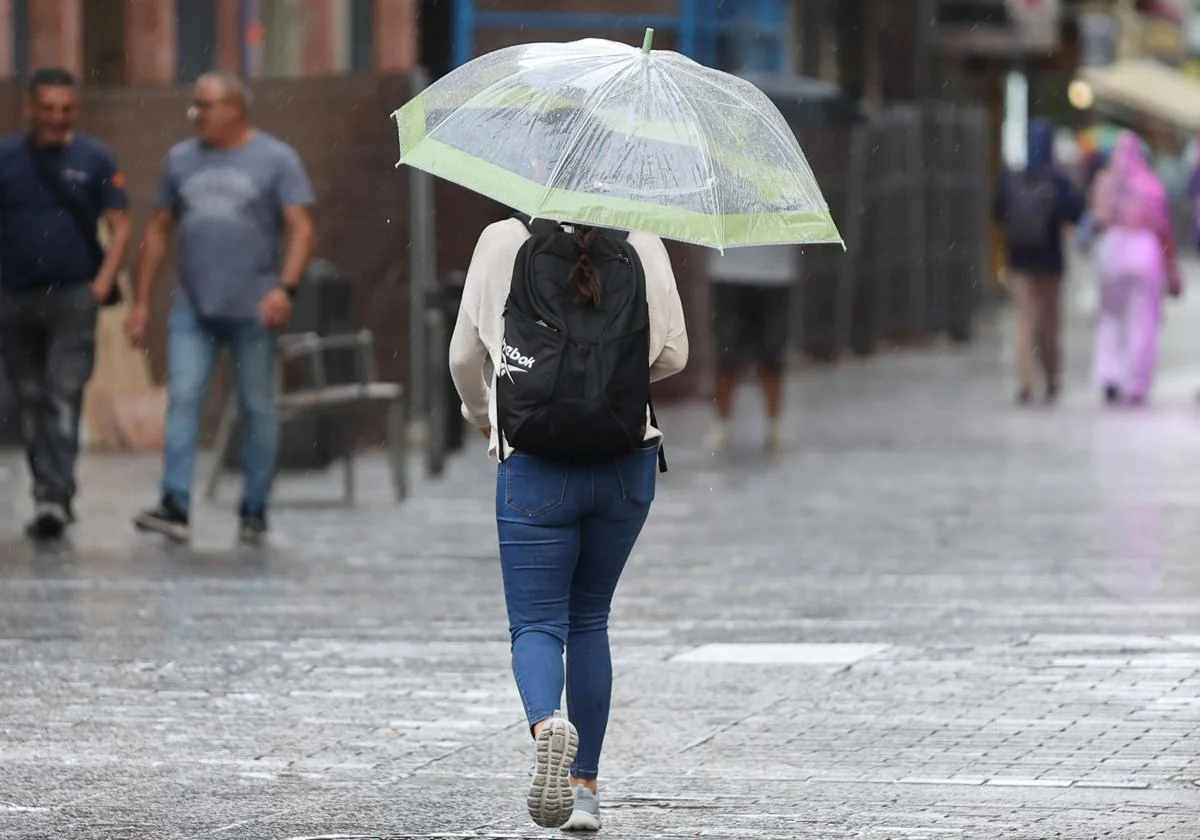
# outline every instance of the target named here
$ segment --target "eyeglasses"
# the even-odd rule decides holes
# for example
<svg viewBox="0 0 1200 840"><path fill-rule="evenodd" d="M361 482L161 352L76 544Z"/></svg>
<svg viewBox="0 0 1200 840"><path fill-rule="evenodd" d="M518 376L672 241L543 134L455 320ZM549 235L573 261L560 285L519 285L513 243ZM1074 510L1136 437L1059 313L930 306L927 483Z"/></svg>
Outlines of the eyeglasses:
<svg viewBox="0 0 1200 840"><path fill-rule="evenodd" d="M220 100L207 100L198 98L193 100L187 111L188 120L195 121L200 113L211 110L220 104Z"/></svg>

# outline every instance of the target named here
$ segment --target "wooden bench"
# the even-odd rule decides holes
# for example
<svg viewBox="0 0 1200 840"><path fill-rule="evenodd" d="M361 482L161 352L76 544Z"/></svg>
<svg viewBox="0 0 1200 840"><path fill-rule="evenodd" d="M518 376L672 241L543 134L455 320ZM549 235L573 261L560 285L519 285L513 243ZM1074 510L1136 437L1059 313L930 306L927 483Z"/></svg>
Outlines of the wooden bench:
<svg viewBox="0 0 1200 840"><path fill-rule="evenodd" d="M281 425L305 415L349 413L374 405L385 406L387 444L396 501L405 500L408 490L406 463L407 459L404 389L400 384L378 380L373 334L366 329L352 333L323 336L313 333L282 335L278 340L277 404ZM206 498L215 498L238 418L238 403L235 388L230 385L223 407L214 448L216 459L206 487ZM324 357L329 351L355 351L357 381L329 384ZM355 497L355 467L352 441L346 439L342 458L345 502L352 503ZM284 369L288 362L306 359L309 382L296 390L284 390Z"/></svg>

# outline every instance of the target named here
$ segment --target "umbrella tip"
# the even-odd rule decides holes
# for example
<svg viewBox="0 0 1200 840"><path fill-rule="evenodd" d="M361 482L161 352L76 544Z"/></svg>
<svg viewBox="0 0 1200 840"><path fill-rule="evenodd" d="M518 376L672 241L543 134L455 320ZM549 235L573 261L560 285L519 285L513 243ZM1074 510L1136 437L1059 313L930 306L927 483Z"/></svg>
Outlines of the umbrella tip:
<svg viewBox="0 0 1200 840"><path fill-rule="evenodd" d="M644 54L649 55L651 51L654 32L654 28L647 28L645 32L642 48Z"/></svg>

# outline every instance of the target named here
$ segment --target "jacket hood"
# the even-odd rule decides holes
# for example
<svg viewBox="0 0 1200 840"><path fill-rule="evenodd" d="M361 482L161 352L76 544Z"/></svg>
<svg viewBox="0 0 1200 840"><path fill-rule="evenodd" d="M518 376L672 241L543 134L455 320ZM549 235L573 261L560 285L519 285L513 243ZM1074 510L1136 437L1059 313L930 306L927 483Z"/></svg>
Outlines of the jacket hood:
<svg viewBox="0 0 1200 840"><path fill-rule="evenodd" d="M1054 159L1054 130L1050 122L1042 118L1037 118L1030 123L1028 134L1028 145L1027 166L1030 171L1043 169L1052 166Z"/></svg>

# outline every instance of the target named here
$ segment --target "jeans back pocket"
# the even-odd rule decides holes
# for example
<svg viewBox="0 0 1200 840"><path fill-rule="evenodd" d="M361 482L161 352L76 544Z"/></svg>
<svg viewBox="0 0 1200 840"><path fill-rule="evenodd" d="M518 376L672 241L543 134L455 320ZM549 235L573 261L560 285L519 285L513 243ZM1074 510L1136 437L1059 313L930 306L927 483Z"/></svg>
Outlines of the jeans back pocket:
<svg viewBox="0 0 1200 840"><path fill-rule="evenodd" d="M498 490L502 492L504 504L510 509L527 517L541 516L560 507L564 501L569 475L569 466L520 453L513 452L500 466L500 486Z"/></svg>
<svg viewBox="0 0 1200 840"><path fill-rule="evenodd" d="M658 459L659 445L657 442L649 446L639 449L617 461L615 465L620 482L623 498L632 502L648 505L654 500L659 464Z"/></svg>

